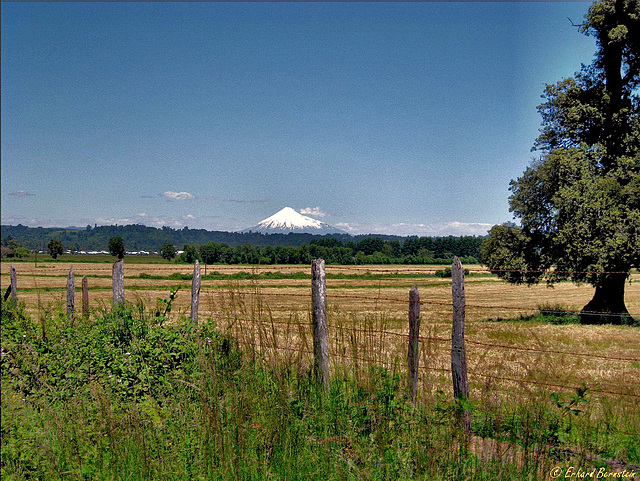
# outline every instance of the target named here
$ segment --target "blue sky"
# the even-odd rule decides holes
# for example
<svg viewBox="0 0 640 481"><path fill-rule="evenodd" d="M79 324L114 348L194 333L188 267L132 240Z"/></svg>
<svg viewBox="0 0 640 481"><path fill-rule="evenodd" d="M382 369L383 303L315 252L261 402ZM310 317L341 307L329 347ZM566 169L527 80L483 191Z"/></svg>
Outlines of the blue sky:
<svg viewBox="0 0 640 481"><path fill-rule="evenodd" d="M264 3L89 3L1 2L1 66L1 223L40 226L76 226L137 223L146 225L231 230L245 228L287 206L354 233L384 233L404 235L484 234L492 224L513 220L508 210L509 180L519 177L537 153L530 151L541 123L536 109L545 85L568 77L593 58L595 42L570 25L582 21L590 2Z"/></svg>

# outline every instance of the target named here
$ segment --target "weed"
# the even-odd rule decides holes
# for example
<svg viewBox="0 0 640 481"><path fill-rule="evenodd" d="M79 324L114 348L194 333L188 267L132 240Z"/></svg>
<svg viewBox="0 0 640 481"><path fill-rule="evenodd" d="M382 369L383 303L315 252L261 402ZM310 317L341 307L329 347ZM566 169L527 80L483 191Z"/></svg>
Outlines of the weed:
<svg viewBox="0 0 640 481"><path fill-rule="evenodd" d="M421 373L424 390L415 406L406 391L405 352L389 346L383 335L397 320L382 312L340 312L335 306L328 310L335 344L332 371L328 392L318 388L306 352L311 350L306 312L291 312L286 321L278 321L256 285L253 289L231 290L220 302L217 319L204 319L196 328L181 316L166 322L179 290L175 288L151 310L141 302L118 309L96 309L90 318L70 326L63 310L54 306L35 323L21 305L2 304L2 410L1 467L6 479L263 479L535 479L546 475L545 469L568 462L567 449L579 446L631 464L638 458L637 415L619 410L612 403L595 406L585 385L569 394L530 390L526 398L511 392L503 396L493 384L461 406L428 370ZM473 433L465 437L458 423L459 409L471 411Z"/></svg>
<svg viewBox="0 0 640 481"><path fill-rule="evenodd" d="M452 271L451 267L448 267L443 270L438 270L434 273L435 277L446 278L451 278L452 276ZM470 273L468 269L464 269L464 273L467 277Z"/></svg>
<svg viewBox="0 0 640 481"><path fill-rule="evenodd" d="M161 298L157 298L157 304L155 312L155 316L158 320L160 325L167 319L170 314L172 309L173 303L181 286L176 286L170 290L170 294L168 299Z"/></svg>

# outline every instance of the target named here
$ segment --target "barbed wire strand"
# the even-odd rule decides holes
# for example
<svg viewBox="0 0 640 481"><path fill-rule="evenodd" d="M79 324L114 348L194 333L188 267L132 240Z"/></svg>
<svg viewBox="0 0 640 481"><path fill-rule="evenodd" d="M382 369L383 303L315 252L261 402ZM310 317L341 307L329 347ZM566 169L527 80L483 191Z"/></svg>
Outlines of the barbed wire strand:
<svg viewBox="0 0 640 481"><path fill-rule="evenodd" d="M519 383L529 384L575 390L583 388L582 386L568 385L556 383L543 382L534 380L528 380L475 372L476 371L468 371L468 374L494 379ZM397 365L397 363L372 359L354 357L332 352L333 355L347 360L358 360L377 364L382 363ZM626 393L601 389L591 388L589 390L595 393L609 394L621 396L626 396L640 399L640 395L632 393ZM301 352L307 354L313 354L313 352L307 350L260 344L261 348ZM419 366L419 369L442 372L451 372L450 369L440 368L432 368L425 366ZM252 345L246 342L244 344Z"/></svg>
<svg viewBox="0 0 640 481"><path fill-rule="evenodd" d="M606 356L594 354L550 349L539 349L527 347L511 346L484 342L466 338L464 342L480 346L511 350L533 352L548 354L559 354L571 356L592 358L613 361L619 361L640 362L640 358ZM409 334L399 332L380 329L366 328L357 328L332 324L328 324L328 328L357 333L364 333L372 336L385 335L407 338ZM243 322L257 324L272 325L270 324L280 325L310 327L312 323L306 322L280 321L273 320L265 321L244 319ZM420 342L434 341L439 342L451 342L450 338L427 336L418 336Z"/></svg>
<svg viewBox="0 0 640 481"><path fill-rule="evenodd" d="M640 313L614 313L593 311L573 310L560 310L546 309L538 307L528 307L472 304L466 304L465 307L469 309L488 309L505 310L522 312L541 311L551 314L576 315L611 316L634 317L639 317ZM258 291L248 291L255 286L246 286L241 290L236 291L230 290L225 290L208 287L201 290L201 293L231 294L236 295L250 294L266 297L295 297L309 299L311 298L311 293L306 294L267 292L262 289L269 289L269 287L263 287ZM402 299L389 297L335 294L327 295L327 300L337 299L370 300L375 302L384 301L407 304L409 299ZM434 305L446 307L451 307L451 302L443 301L425 300L421 300L420 305ZM67 287L61 286L56 288L47 288L48 292L65 292ZM102 288L94 288L89 290L109 292L112 288L104 287ZM134 288L129 291L146 290ZM294 288L308 288L302 286ZM161 289L147 289L150 290L163 290ZM274 288L281 289L279 286Z"/></svg>

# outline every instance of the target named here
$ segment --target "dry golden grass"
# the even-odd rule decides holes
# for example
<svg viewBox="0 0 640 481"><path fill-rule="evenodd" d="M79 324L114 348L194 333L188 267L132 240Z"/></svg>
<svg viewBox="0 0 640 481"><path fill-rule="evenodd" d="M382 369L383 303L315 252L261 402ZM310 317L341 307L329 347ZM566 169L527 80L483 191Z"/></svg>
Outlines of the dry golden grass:
<svg viewBox="0 0 640 481"><path fill-rule="evenodd" d="M551 391L566 391L585 382L599 399L615 401L610 409L626 412L635 408L640 397L640 329L612 326L555 325L521 321L497 322L535 313L541 305L560 305L577 312L593 296L592 286L561 283L552 288L541 285L529 287L509 285L492 276L470 276L464 281L467 301L466 348L472 396L497 395L503 397L546 395ZM421 299L421 396L432 397L439 389L449 392L451 317L451 280L424 276L444 267L440 266L327 266L327 274L378 274L386 277L327 279L330 346L333 369L344 369L356 374L371 364L390 366L405 371L408 292L413 283L419 286ZM262 279L258 280L204 280L201 289L200 318L212 318L221 328L230 330L249 348L275 362L279 359L309 365L311 348L310 279ZM191 265L125 265L126 300L133 303L143 302L150 310L160 299L167 299L172 288L182 286L174 302L172 316L188 315L191 301L190 281L142 279L139 274L167 276L173 273L191 274ZM16 263L19 297L33 314L65 306L66 277L71 264L60 262L41 264ZM111 266L107 264L78 264L73 266L78 290L83 275L89 276L91 307L108 307L111 302ZM209 266L207 270L227 274L250 272L310 273L309 266ZM640 317L640 275L634 274L626 289L626 306L635 317ZM1 263L2 289L6 289L10 264ZM472 273L487 272L481 266L470 266ZM410 277L395 277L396 272Z"/></svg>

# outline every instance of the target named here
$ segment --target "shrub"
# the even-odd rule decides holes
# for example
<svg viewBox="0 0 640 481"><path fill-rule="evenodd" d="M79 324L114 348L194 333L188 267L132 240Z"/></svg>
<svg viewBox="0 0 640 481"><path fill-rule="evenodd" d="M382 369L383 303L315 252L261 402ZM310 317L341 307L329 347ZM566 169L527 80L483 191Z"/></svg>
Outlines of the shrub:
<svg viewBox="0 0 640 481"><path fill-rule="evenodd" d="M534 316L534 319L539 321L558 325L571 324L579 324L580 320L579 316L575 309L571 309L566 306L555 304L557 305L542 305L538 306L539 314L538 316Z"/></svg>
<svg viewBox="0 0 640 481"><path fill-rule="evenodd" d="M434 275L437 277L444 278L451 278L452 276L452 271L451 267L448 267L443 270L437 270ZM468 269L464 269L464 273L466 277L470 273Z"/></svg>

